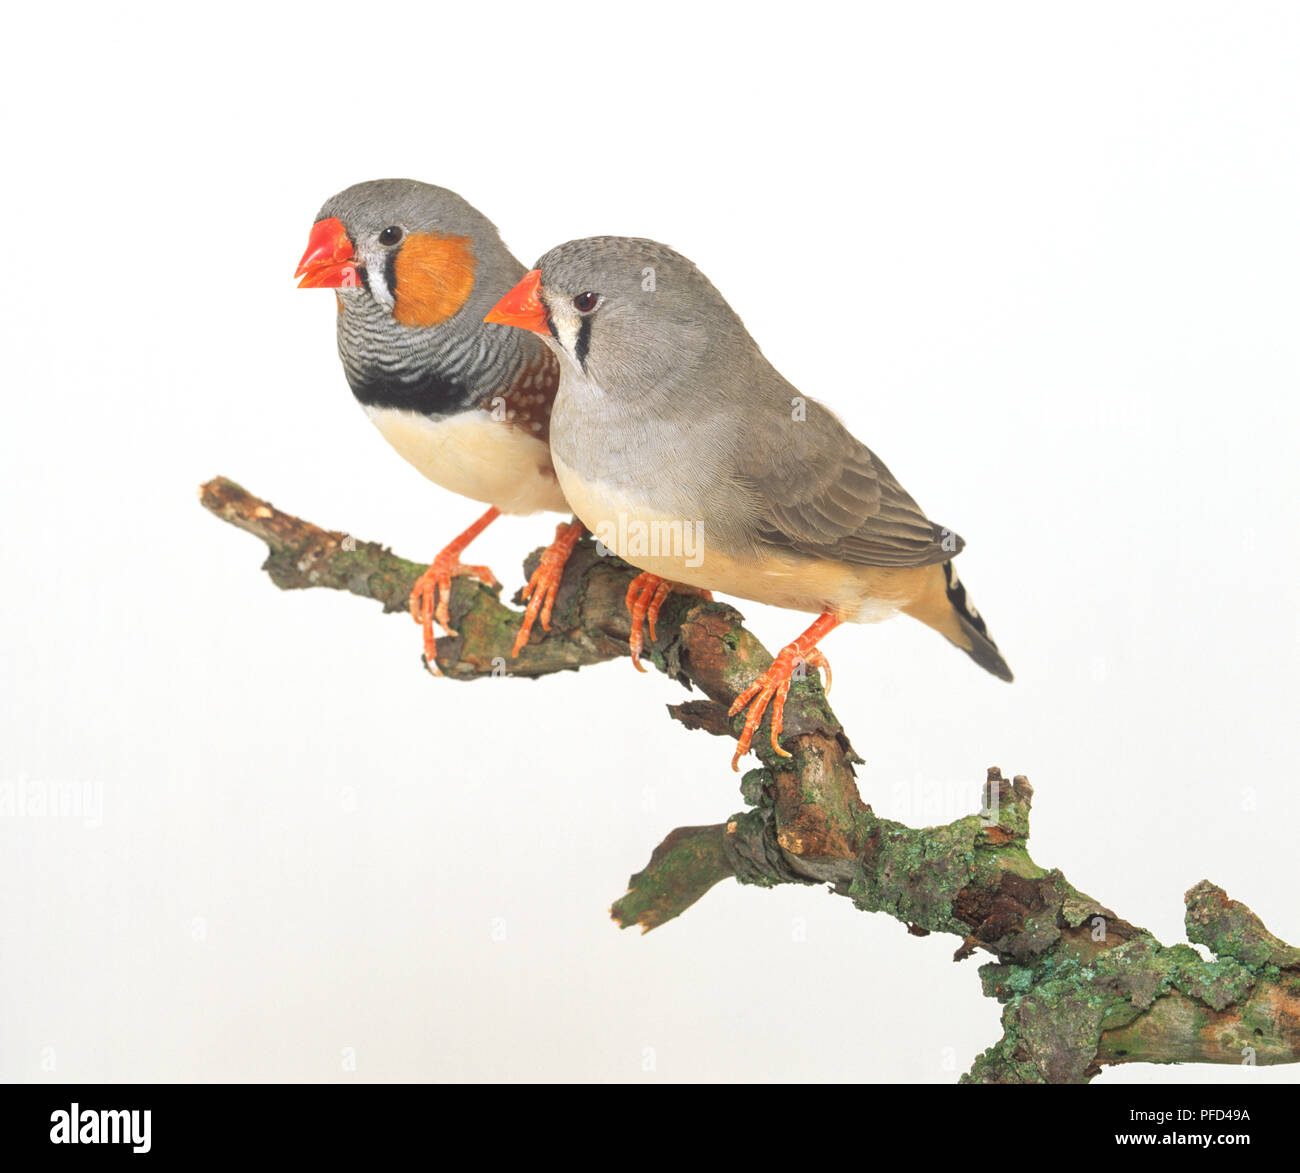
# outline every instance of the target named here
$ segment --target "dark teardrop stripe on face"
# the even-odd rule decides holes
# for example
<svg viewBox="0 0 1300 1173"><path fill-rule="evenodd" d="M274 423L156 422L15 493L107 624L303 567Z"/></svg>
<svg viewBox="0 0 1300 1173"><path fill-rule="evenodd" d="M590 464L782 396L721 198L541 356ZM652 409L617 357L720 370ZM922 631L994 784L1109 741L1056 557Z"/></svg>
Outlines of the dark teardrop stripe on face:
<svg viewBox="0 0 1300 1173"><path fill-rule="evenodd" d="M581 369L585 372L585 362L590 346L590 339L593 317L585 316L581 321L575 342L575 357Z"/></svg>
<svg viewBox="0 0 1300 1173"><path fill-rule="evenodd" d="M404 380L396 376L378 376L363 380L349 377L349 384L356 398L362 405L416 411L431 417L447 416L466 409L476 404L476 396L462 383L443 378L436 374L428 373L415 380Z"/></svg>

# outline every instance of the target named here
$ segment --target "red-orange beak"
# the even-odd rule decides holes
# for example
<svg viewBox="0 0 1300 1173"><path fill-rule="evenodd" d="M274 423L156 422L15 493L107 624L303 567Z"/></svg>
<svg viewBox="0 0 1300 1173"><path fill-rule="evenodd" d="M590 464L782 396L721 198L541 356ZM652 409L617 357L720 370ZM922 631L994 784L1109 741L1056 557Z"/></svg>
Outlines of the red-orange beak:
<svg viewBox="0 0 1300 1173"><path fill-rule="evenodd" d="M307 248L295 273L300 279L298 288L335 288L360 286L361 282L355 265L350 261L354 254L353 246L341 222L336 218L331 217L316 222L312 227Z"/></svg>
<svg viewBox="0 0 1300 1173"><path fill-rule="evenodd" d="M532 270L527 273L514 288L501 299L485 318L484 322L508 325L549 336L548 314L538 295L540 280L540 270Z"/></svg>

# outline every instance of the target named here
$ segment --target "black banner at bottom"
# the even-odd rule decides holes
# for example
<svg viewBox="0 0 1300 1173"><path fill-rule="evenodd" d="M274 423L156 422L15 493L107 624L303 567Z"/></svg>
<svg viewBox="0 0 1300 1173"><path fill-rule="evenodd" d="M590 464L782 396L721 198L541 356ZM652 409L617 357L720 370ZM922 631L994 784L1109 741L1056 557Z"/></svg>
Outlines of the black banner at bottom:
<svg viewBox="0 0 1300 1173"><path fill-rule="evenodd" d="M283 1156L380 1161L423 1155L454 1159L466 1147L494 1165L517 1154L521 1160L617 1160L628 1144L678 1147L701 1133L727 1148L758 1144L767 1160L789 1142L794 1160L806 1146L870 1149L874 1135L937 1155L957 1149L987 1158L1012 1155L1037 1142L1084 1144L1091 1155L1119 1150L1246 1149L1259 1156L1276 1145L1296 1143L1297 1086L1272 1083L1265 1085L1108 1085L1046 1088L921 1085L423 1085L161 1084L7 1085L0 1092L0 1158L40 1162L157 1161L172 1168L177 1161ZM698 1159L698 1140L688 1142Z"/></svg>

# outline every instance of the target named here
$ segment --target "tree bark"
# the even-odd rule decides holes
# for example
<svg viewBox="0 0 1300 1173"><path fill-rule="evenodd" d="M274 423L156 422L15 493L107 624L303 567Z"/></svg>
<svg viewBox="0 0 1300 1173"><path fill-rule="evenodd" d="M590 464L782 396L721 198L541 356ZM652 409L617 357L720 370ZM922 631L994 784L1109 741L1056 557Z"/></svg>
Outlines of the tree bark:
<svg viewBox="0 0 1300 1173"><path fill-rule="evenodd" d="M1002 1037L979 1057L962 1081L993 1083L1084 1083L1107 1065L1130 1062L1291 1063L1300 1060L1300 951L1275 938L1250 910L1204 879L1185 894L1188 939L1214 952L1208 961L1189 944L1165 945L1031 859L1027 848L1032 789L1022 776L1007 781L996 767L988 769L980 811L945 826L916 829L875 815L858 794L853 767L859 762L814 673L790 688L782 742L792 758L773 754L763 731L754 740L760 764L742 777L747 808L714 825L670 831L610 910L617 924L649 931L678 916L724 878L763 886L822 883L863 911L886 913L919 935L942 931L958 938L954 961L982 950L993 958L978 969L985 994L1003 1003ZM516 660L509 654L522 615L475 579L455 578L449 611L458 635L437 640L437 670L455 681L507 675L542 676L629 654L625 592L636 571L585 538L567 565L548 633L538 629ZM411 586L424 568L386 549L287 515L222 477L199 490L205 509L264 540L271 551L263 567L282 590L324 586L376 600L388 611L405 611ZM647 657L657 668L705 697L667 707L670 716L688 728L736 738L744 718L726 715L732 700L773 660L731 606L674 594L665 604ZM529 574L540 549L524 565Z"/></svg>

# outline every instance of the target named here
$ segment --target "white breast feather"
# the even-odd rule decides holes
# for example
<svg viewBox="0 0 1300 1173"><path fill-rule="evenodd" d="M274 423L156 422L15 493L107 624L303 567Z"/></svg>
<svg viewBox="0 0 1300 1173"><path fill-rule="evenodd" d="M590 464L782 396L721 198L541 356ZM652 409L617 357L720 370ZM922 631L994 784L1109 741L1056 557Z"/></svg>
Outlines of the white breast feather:
<svg viewBox="0 0 1300 1173"><path fill-rule="evenodd" d="M496 507L506 514L527 514L542 510L569 512L554 475L548 445L535 436L495 420L488 411L472 410L436 420L413 411L367 406L363 409L390 445L426 478L453 492Z"/></svg>

